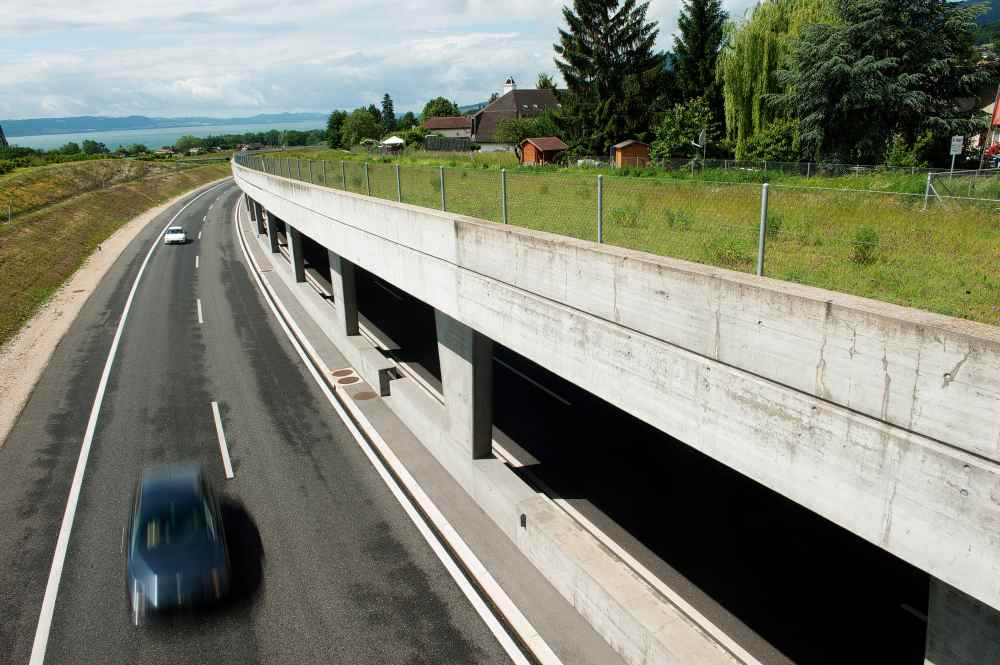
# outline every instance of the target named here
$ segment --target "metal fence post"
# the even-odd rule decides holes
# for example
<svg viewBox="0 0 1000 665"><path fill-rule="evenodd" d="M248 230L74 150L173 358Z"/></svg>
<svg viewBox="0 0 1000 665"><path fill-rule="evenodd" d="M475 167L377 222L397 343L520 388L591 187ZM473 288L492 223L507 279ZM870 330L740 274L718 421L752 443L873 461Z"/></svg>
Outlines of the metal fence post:
<svg viewBox="0 0 1000 665"><path fill-rule="evenodd" d="M313 171L313 166L312 168L313 161L311 160L307 160L309 183L313 183L314 178Z"/></svg>
<svg viewBox="0 0 1000 665"><path fill-rule="evenodd" d="M440 165L439 170L440 196L441 196L441 210L446 212L446 205L445 182L444 167Z"/></svg>
<svg viewBox="0 0 1000 665"><path fill-rule="evenodd" d="M603 175L597 175L597 243L603 243Z"/></svg>
<svg viewBox="0 0 1000 665"><path fill-rule="evenodd" d="M323 159L322 164L322 173L324 187L328 185L327 170L327 161Z"/></svg>
<svg viewBox="0 0 1000 665"><path fill-rule="evenodd" d="M932 187L931 180L932 182L932 173L928 172L926 186L925 191L923 211L926 211L928 208L928 203L930 194Z"/></svg>
<svg viewBox="0 0 1000 665"><path fill-rule="evenodd" d="M346 168L346 164L342 159L341 163L342 179L342 188L347 191Z"/></svg>
<svg viewBox="0 0 1000 665"><path fill-rule="evenodd" d="M397 195L397 201L401 203L402 201L401 191L401 187L400 168L398 164L395 164L394 167L396 183Z"/></svg>
<svg viewBox="0 0 1000 665"><path fill-rule="evenodd" d="M507 192L506 173L506 169L502 168L500 174L501 196L501 207L502 223L507 225L508 221Z"/></svg>
<svg viewBox="0 0 1000 665"><path fill-rule="evenodd" d="M807 172L806 176L807 178L811 177L811 162L807 162Z"/></svg>
<svg viewBox="0 0 1000 665"><path fill-rule="evenodd" d="M297 158L296 160L297 168L297 178L298 180L302 180L302 170L301 166L302 162L301 158Z"/></svg>
<svg viewBox="0 0 1000 665"><path fill-rule="evenodd" d="M756 276L763 276L765 249L765 243L767 228L768 200L768 183L762 184L761 198L760 221L758 251L757 255Z"/></svg>
<svg viewBox="0 0 1000 665"><path fill-rule="evenodd" d="M364 170L366 185L367 195L371 197L371 187L369 171L369 166L368 162L364 162Z"/></svg>

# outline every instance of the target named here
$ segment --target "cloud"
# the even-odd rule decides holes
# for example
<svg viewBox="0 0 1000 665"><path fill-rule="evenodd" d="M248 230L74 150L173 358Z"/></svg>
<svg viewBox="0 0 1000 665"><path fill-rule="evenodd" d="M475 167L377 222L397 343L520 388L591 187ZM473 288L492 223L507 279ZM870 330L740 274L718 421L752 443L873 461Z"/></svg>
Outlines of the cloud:
<svg viewBox="0 0 1000 665"><path fill-rule="evenodd" d="M0 118L74 114L232 115L276 111L324 111L377 102L386 91L393 96L398 110L419 110L427 99L441 94L464 104L485 99L511 74L523 85L532 84L538 71L555 72L552 53L563 2L547 0L509 0L500 13L494 0L439 0L432 2L361 0L348 4L316 0L285 1L164 0L154 3L106 0L99 4L44 0L12 6L0 0L0 45ZM660 48L670 48L680 0L653 0L648 17L661 22ZM730 10L740 14L751 0L729 0Z"/></svg>

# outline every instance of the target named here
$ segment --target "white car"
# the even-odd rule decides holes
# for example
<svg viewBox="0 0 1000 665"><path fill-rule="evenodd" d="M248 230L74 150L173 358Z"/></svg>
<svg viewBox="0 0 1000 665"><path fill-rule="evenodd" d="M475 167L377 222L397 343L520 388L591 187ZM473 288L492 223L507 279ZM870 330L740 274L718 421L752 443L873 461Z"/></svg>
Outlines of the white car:
<svg viewBox="0 0 1000 665"><path fill-rule="evenodd" d="M163 237L164 239L164 244L187 244L187 238L186 233L183 227L175 226L167 229Z"/></svg>

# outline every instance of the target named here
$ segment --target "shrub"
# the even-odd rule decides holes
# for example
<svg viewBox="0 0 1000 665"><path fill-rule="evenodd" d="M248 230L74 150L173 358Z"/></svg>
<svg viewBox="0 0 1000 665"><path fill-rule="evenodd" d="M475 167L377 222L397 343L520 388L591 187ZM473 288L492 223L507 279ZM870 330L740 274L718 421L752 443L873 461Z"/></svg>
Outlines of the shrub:
<svg viewBox="0 0 1000 665"><path fill-rule="evenodd" d="M693 224L693 220L689 214L683 210L679 210L667 209L666 214L666 220L668 225L672 228L678 228L682 230L688 230Z"/></svg>
<svg viewBox="0 0 1000 665"><path fill-rule="evenodd" d="M705 246L705 260L710 264L732 269L746 269L753 265L754 258L746 243L736 236L726 236L715 239Z"/></svg>
<svg viewBox="0 0 1000 665"><path fill-rule="evenodd" d="M851 261L859 265L867 265L875 261L880 240L876 231L868 226L861 226L856 230L851 251Z"/></svg>
<svg viewBox="0 0 1000 665"><path fill-rule="evenodd" d="M773 213L769 213L767 219L766 234L768 238L774 238L779 234L783 225L783 219L781 215Z"/></svg>
<svg viewBox="0 0 1000 665"><path fill-rule="evenodd" d="M608 219L610 223L627 228L636 228L640 226L639 217L639 209L632 207L620 207L611 210Z"/></svg>

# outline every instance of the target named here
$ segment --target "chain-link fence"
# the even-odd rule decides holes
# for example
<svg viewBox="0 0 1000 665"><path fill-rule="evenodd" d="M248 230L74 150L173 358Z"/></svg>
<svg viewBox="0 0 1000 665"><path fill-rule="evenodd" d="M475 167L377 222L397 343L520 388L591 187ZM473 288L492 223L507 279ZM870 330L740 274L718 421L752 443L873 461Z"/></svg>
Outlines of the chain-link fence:
<svg viewBox="0 0 1000 665"><path fill-rule="evenodd" d="M1000 201L949 198L948 205L924 208L924 195L769 184L539 172L411 166L347 161L315 163L305 171L331 187L479 218L865 296L1000 325ZM296 178L300 168L275 157L238 158L243 165ZM961 185L985 191L999 183L983 179Z"/></svg>
<svg viewBox="0 0 1000 665"><path fill-rule="evenodd" d="M941 172L928 174L924 202L925 209L932 201L939 202L950 199L964 199L1000 203L1000 169L978 169L947 172Z"/></svg>

